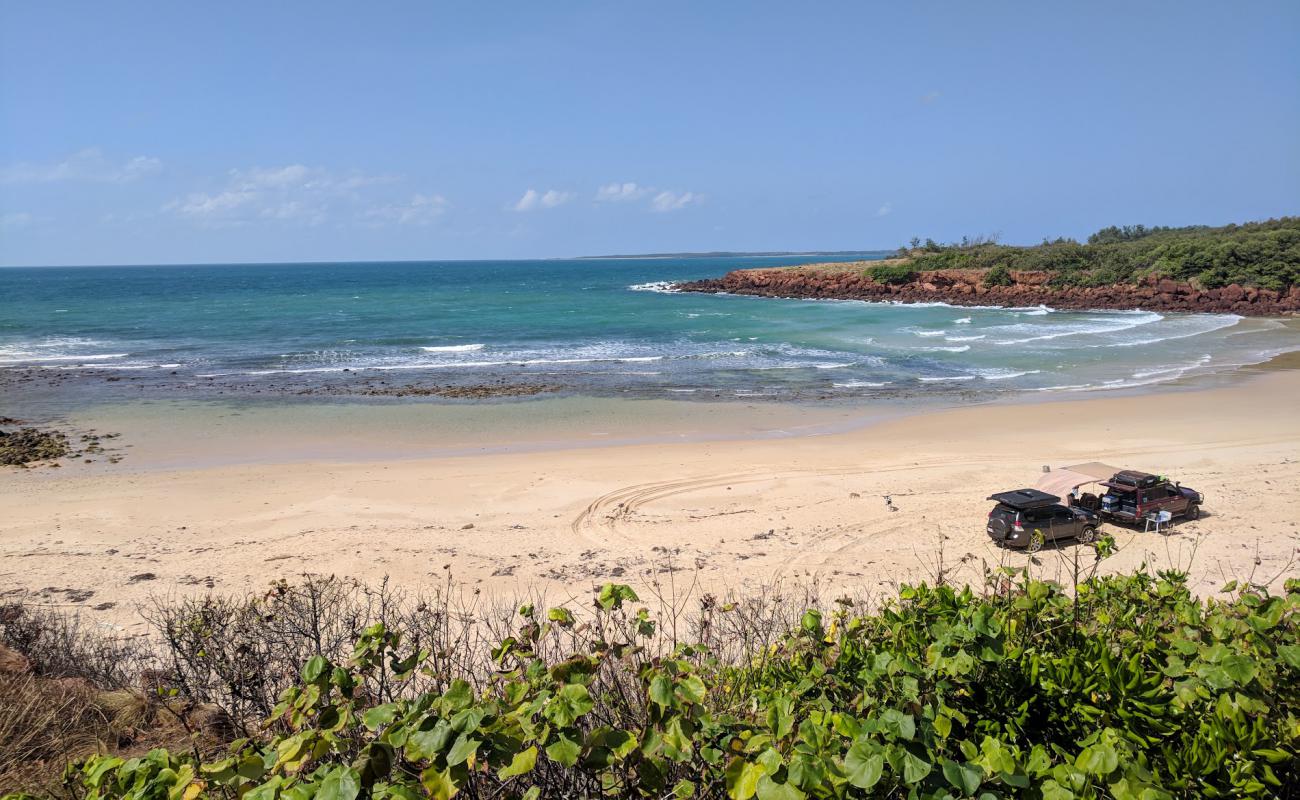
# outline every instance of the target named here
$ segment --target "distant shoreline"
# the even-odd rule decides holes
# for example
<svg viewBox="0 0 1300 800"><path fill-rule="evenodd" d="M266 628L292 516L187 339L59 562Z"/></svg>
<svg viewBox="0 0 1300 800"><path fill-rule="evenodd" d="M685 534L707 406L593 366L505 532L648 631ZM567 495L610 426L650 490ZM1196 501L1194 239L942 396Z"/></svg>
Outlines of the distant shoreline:
<svg viewBox="0 0 1300 800"><path fill-rule="evenodd" d="M651 260L681 258L751 258L774 257L816 257L823 258L852 257L885 258L897 251L891 250L846 250L842 251L720 251L694 252L660 253L576 256L571 260Z"/></svg>

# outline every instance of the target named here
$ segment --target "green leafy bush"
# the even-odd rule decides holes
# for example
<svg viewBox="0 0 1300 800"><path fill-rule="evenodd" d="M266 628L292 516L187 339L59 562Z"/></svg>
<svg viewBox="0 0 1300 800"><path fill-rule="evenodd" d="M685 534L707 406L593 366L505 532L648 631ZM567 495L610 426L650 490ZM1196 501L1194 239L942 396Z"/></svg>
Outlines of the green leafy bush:
<svg viewBox="0 0 1300 800"><path fill-rule="evenodd" d="M1150 275L1197 282L1209 289L1234 283L1282 291L1300 282L1300 217L1286 217L1273 220L1220 227L1146 228L1142 226L1110 227L1090 236L1086 245L1062 238L1033 247L1016 247L987 242L949 245L923 249L908 265L918 271L960 268L991 270L1000 267L1007 270L1048 272L1053 286L1094 286L1112 283L1135 283Z"/></svg>
<svg viewBox="0 0 1300 800"><path fill-rule="evenodd" d="M984 275L982 281L985 286L1009 286L1014 282L1010 271L1004 264L998 264L988 270Z"/></svg>
<svg viewBox="0 0 1300 800"><path fill-rule="evenodd" d="M1230 584L1228 601L1196 599L1179 573L1087 579L1074 592L1005 571L992 574L986 594L944 586L908 586L873 614L809 611L785 637L737 662L720 660L703 648L682 644L661 658L644 656L657 627L628 586L606 585L583 621L575 610L520 608L523 626L494 649L495 670L478 690L464 681L412 696L378 695L368 688L381 673L394 686L418 677L432 654L378 623L365 630L346 660L313 656L281 697L265 727L270 737L239 740L217 759L159 750L138 758L95 756L68 769L72 793L89 798L383 798L696 797L770 800L866 797L1091 798L1290 797L1300 782L1300 581L1287 581L1285 595ZM548 643L571 640L579 628L592 633L586 648L547 658ZM719 622L735 608L706 608Z"/></svg>
<svg viewBox="0 0 1300 800"><path fill-rule="evenodd" d="M909 265L903 264L896 265L885 265L873 267L867 271L872 280L878 283L896 285L910 283L916 280L919 275L918 271Z"/></svg>

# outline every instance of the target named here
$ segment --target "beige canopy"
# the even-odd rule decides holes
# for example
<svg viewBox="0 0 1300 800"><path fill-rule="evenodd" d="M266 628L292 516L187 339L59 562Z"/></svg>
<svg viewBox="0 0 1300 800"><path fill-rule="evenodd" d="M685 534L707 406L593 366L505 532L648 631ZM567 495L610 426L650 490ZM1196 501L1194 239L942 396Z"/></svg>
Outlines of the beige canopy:
<svg viewBox="0 0 1300 800"><path fill-rule="evenodd" d="M1081 485L1108 480L1122 469L1099 462L1087 462L1081 464L1054 469L1042 475L1035 488L1062 498Z"/></svg>

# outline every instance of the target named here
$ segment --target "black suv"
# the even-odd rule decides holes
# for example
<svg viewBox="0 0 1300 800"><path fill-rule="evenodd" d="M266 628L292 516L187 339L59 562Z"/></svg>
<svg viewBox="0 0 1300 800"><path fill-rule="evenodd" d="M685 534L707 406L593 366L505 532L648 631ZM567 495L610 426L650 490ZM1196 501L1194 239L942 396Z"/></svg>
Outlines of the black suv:
<svg viewBox="0 0 1300 800"><path fill-rule="evenodd" d="M998 504L989 514L986 532L1000 545L1022 548L1035 553L1048 541L1071 538L1083 543L1095 540L1099 519L1098 515L1086 509L1062 505L1058 497L1033 488L995 494L988 498Z"/></svg>

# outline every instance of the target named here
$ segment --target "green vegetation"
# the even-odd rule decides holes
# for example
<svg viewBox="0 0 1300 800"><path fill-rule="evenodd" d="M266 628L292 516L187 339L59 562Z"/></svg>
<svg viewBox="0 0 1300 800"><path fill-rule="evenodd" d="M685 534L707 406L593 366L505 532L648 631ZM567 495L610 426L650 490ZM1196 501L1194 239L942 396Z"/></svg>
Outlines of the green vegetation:
<svg viewBox="0 0 1300 800"><path fill-rule="evenodd" d="M1013 278L1007 266L1003 264L997 264L988 270L984 275L982 281L985 286L1007 286L1013 283Z"/></svg>
<svg viewBox="0 0 1300 800"><path fill-rule="evenodd" d="M261 726L220 753L157 749L142 757L94 756L68 768L67 785L72 796L91 798L445 798L692 797L773 800L806 798L1095 798L1294 797L1300 778L1300 581L1288 581L1282 597L1255 586L1226 586L1230 601L1197 600L1179 572L1085 579L1073 592L1005 569L989 573L986 592L927 585L907 586L873 613L856 613L847 599L834 610L804 612L785 634L736 658L704 645L671 643L677 618L655 620L628 586L606 584L588 609L523 607L477 680L447 679L445 644L373 623L345 656L312 655ZM753 640L757 607L704 597L695 630L711 640ZM195 659L223 660L222 613L197 605L168 619L180 639L212 642L212 650L187 650ZM270 628L283 624L263 606Z"/></svg>
<svg viewBox="0 0 1300 800"><path fill-rule="evenodd" d="M1138 282L1149 276L1165 277L1213 288L1235 284L1283 291L1300 282L1300 217L1285 218L1219 227L1196 226L1179 228L1132 226L1105 228L1089 237L1087 245L1063 238L1031 247L1006 246L984 239L946 245L914 239L909 265L916 270L962 269L1040 271L1051 273L1051 286L1094 286Z"/></svg>
<svg viewBox="0 0 1300 800"><path fill-rule="evenodd" d="M866 275L878 284L905 284L915 281L919 275L918 271L913 265L909 264L890 264L871 267L866 270Z"/></svg>

